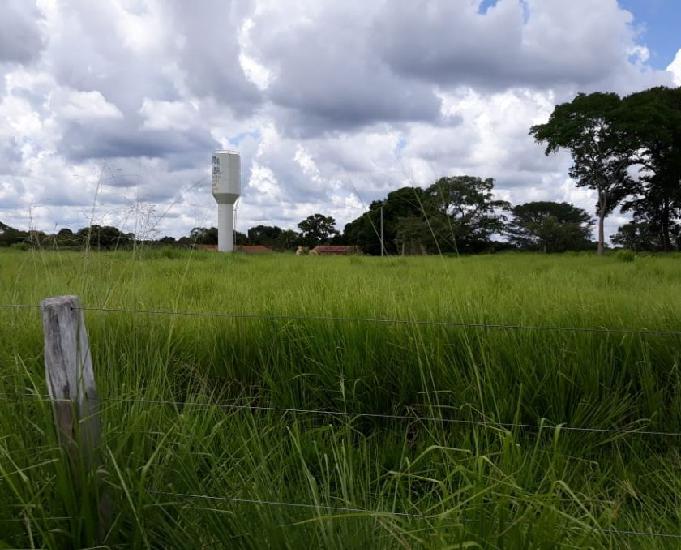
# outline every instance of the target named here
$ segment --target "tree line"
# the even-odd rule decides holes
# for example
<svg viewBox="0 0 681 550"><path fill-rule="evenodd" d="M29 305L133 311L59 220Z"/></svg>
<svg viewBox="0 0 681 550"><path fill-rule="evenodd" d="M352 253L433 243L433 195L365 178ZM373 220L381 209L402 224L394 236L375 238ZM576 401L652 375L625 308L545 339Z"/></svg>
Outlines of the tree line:
<svg viewBox="0 0 681 550"><path fill-rule="evenodd" d="M596 193L597 240L592 242L593 219L587 212L570 204L544 201L513 206L494 196L494 180L470 176L442 177L427 188L407 186L388 193L386 198L372 202L368 210L339 231L333 217L317 213L302 220L295 230L269 225L258 225L235 235L236 245L263 245L278 250L289 250L301 245L344 244L359 246L367 254L467 254L509 248L550 252L594 249L601 255L606 247L604 220L617 209L631 216L631 222L621 226L611 240L614 245L637 251L668 251L681 249L681 88L658 87L624 97L611 93L578 94L572 101L556 106L547 123L531 127L529 132L545 149L546 156L564 150L572 155L572 164L569 174L578 186L593 189ZM33 246L41 244L63 247L96 247L102 249L127 247L140 242L133 233L125 233L115 227L94 225L74 232L64 228L52 236L38 231L23 232L0 223L0 246ZM217 244L217 228L196 227L187 236L177 239L170 237L143 241L148 244L189 246Z"/></svg>
<svg viewBox="0 0 681 550"><path fill-rule="evenodd" d="M306 218L297 225L298 231L267 225L258 225L249 229L246 234L237 232L235 239L237 245L264 245L276 250L289 250L299 246L312 246L327 244L359 246L366 254L380 255L382 246L384 254L469 254L504 249L540 250L546 252L596 249L591 240L593 221L587 212L567 203L533 202L513 207L508 203L494 197L494 180L467 176L441 178L428 188L406 186L389 193L385 199L373 201L368 210L339 230L333 217L317 213ZM217 244L217 228L194 228L190 237L199 244ZM497 240L502 235L506 240Z"/></svg>
<svg viewBox="0 0 681 550"><path fill-rule="evenodd" d="M249 228L246 233L235 232L236 245L263 245L279 251L293 250L298 246L314 246L323 244L354 245L371 255L389 254L471 254L511 249L546 252L596 250L597 244L591 240L595 221L585 210L564 202L538 201L513 206L494 196L494 180L468 176L442 177L427 188L406 186L389 193L386 198L372 202L368 210L338 231L334 217L317 213L302 220L296 230L270 225L259 225ZM115 227L94 225L75 231L65 228L52 235L37 231L21 231L0 222L0 246L78 249L86 247L102 250L123 249L138 245L192 247L198 245L218 245L218 228L195 227L185 236L178 239L166 236L159 239L140 239ZM630 234L628 229L637 223L633 222L622 226L612 240L616 245L637 250L657 250L657 241L650 235Z"/></svg>
<svg viewBox="0 0 681 550"><path fill-rule="evenodd" d="M339 231L333 217L317 213L302 220L295 230L266 225L256 225L245 233L235 232L236 245L263 245L280 251L291 250L302 245L311 247L322 244L344 244L358 246L367 254L389 254L467 254L510 248L555 252L593 248L591 237L593 221L585 211L567 203L534 202L512 207L507 202L494 198L494 180L467 176L440 178L428 188L406 187L390 192L385 199L372 202L368 210ZM0 223L0 246L75 248L87 247L104 250L131 248L134 244L183 246L216 245L219 236L216 228L195 227L188 235L178 239L168 236L155 240L138 240L133 233L126 233L114 227L94 225L74 232L64 228L53 235L37 231L23 232ZM493 240L498 235L506 235L506 241Z"/></svg>

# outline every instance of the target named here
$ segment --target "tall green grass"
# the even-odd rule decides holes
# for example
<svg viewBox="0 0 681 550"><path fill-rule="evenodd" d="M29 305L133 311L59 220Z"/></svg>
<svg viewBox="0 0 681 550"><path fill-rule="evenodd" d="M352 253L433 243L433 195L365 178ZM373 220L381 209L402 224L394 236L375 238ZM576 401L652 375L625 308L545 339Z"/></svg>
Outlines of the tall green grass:
<svg viewBox="0 0 681 550"><path fill-rule="evenodd" d="M72 472L57 444L45 386L39 311L28 309L0 309L0 546L67 548L80 546L294 548L624 547L641 548L678 547L681 540L653 534L681 535L678 436L633 434L637 431L681 432L680 336L672 335L495 329L419 323L395 324L366 321L376 319L562 327L681 331L681 256L649 256L622 263L617 257L508 255L461 258L259 257L145 249L117 253L0 252L0 304L37 304L46 296L78 293L84 306L103 411L102 466L95 472ZM253 313L249 318L152 314L157 311ZM108 502L113 513L103 533L96 505ZM601 432L568 431L564 427L605 429ZM136 314L98 309L147 311ZM335 415L300 411L343 412Z"/></svg>

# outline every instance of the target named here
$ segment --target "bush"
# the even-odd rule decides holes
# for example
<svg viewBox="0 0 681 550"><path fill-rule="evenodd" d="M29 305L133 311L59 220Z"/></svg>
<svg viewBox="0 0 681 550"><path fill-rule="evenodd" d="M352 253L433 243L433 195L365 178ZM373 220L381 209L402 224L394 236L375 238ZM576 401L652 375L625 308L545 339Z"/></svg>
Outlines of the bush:
<svg viewBox="0 0 681 550"><path fill-rule="evenodd" d="M618 261L626 263L630 263L635 261L636 255L633 251L629 250L620 250L616 252L615 257Z"/></svg>

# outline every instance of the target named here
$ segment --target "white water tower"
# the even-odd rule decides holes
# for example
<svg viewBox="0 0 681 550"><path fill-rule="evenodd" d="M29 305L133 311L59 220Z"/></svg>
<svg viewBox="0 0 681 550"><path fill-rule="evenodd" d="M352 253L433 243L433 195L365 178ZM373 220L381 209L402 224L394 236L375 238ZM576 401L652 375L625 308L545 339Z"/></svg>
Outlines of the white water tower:
<svg viewBox="0 0 681 550"><path fill-rule="evenodd" d="M241 165L239 152L225 151L213 152L212 161L212 193L218 205L218 251L223 252L230 252L234 251L233 222L234 204L240 195L241 187Z"/></svg>

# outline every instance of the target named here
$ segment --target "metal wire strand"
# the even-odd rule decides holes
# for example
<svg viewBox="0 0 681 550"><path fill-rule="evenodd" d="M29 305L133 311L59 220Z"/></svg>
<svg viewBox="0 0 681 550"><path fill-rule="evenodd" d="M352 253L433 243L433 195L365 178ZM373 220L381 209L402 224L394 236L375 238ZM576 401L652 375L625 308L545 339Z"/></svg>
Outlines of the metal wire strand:
<svg viewBox="0 0 681 550"><path fill-rule="evenodd" d="M243 319L273 321L300 321L366 323L392 325L434 326L500 330L508 330L546 332L560 332L610 334L646 335L655 336L681 336L681 331L648 330L644 329L597 327L573 327L486 323L458 322L457 321L413 319L332 316L314 315L289 315L277 314L271 315L255 313L180 311L157 309L139 309L88 307L75 308L76 310L96 312L175 316L213 318ZM37 308L41 306L21 304L0 304L0 308L10 309L15 308Z"/></svg>
<svg viewBox="0 0 681 550"><path fill-rule="evenodd" d="M154 405L167 405L177 407L216 408L232 410L248 410L256 412L270 412L282 414L292 413L347 418L371 418L391 420L419 422L438 422L446 424L471 425L493 429L517 429L538 432L544 429L553 429L566 432L591 433L614 435L635 435L669 437L681 437L681 432L672 432L649 430L585 427L575 427L562 423L532 424L482 421L411 415L403 415L359 412L355 413L338 411L296 408L284 408L234 403L202 403L172 400L161 400L134 398L100 398L99 402L114 402L134 404L139 403ZM64 399L51 400L47 395L26 394L16 395L0 394L0 401L16 402L19 397L41 401L69 402L72 400Z"/></svg>
<svg viewBox="0 0 681 550"><path fill-rule="evenodd" d="M176 498L181 498L202 499L216 501L224 501L245 504L250 504L287 507L341 512L358 513L372 515L393 516L417 519L435 518L437 515L430 516L401 512L381 511L343 506L318 505L306 503L295 503L237 497L224 497L207 495L174 493L162 491L148 491L152 494L154 494Z"/></svg>
<svg viewBox="0 0 681 550"><path fill-rule="evenodd" d="M562 424L550 424L540 425L482 421L421 416L372 413L354 413L339 411L322 410L295 408L282 408L232 403L202 403L167 400L152 400L129 398L106 398L102 401L109 401L131 403L145 403L159 405L184 406L204 408L214 407L233 410L245 410L282 413L294 413L336 417L357 418L371 418L406 421L440 422L448 424L458 424L478 426L496 429L503 428L509 429L513 428L537 431L544 429L557 429L561 431L606 434L612 434L681 437L681 432L667 432L663 431L608 428L574 427Z"/></svg>
<svg viewBox="0 0 681 550"><path fill-rule="evenodd" d="M220 496L184 493L177 493L152 490L148 493L175 498L202 499L212 501L233 502L239 504L251 504L269 506L277 506L302 509L321 510L336 512L358 513L376 516L389 516L402 517L410 519L442 519L446 514L416 514L401 512L370 510L354 507L321 505L306 503L296 503L249 498ZM602 534L618 536L667 538L672 539L681 539L681 534L658 532L650 532L609 528L571 526L566 529L573 531L591 531ZM477 523L479 522L462 519L462 523Z"/></svg>
<svg viewBox="0 0 681 550"><path fill-rule="evenodd" d="M668 331L622 328L541 326L492 323L474 323L440 320L428 320L389 318L355 317L312 315L271 315L255 313L215 312L200 312L146 309L140 310L133 310L122 308L107 308L81 307L80 310L113 313L129 313L134 314L157 315L243 319L274 321L303 321L365 323L396 325L416 325L505 330L599 333L612 334L642 334L660 336L681 336L681 331Z"/></svg>

